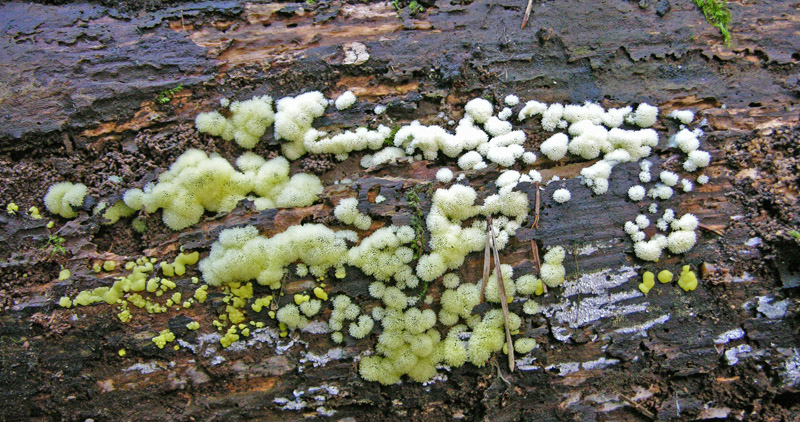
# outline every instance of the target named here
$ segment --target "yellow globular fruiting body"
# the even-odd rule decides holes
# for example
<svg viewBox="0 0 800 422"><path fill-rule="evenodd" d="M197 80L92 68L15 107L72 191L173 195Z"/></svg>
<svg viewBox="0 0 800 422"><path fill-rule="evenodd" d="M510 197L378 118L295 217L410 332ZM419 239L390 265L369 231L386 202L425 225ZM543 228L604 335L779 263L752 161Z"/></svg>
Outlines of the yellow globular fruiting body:
<svg viewBox="0 0 800 422"><path fill-rule="evenodd" d="M315 287L313 291L314 295L319 299L324 301L328 300L328 296L326 292L320 287Z"/></svg>
<svg viewBox="0 0 800 422"><path fill-rule="evenodd" d="M40 214L39 208L35 206L31 206L28 211L31 218L35 220L38 220L42 218Z"/></svg>
<svg viewBox="0 0 800 422"><path fill-rule="evenodd" d="M657 279L658 277L659 282L664 283L668 283L672 281L673 277L673 273L667 270L663 270L658 273Z"/></svg>
<svg viewBox="0 0 800 422"><path fill-rule="evenodd" d="M252 310L256 312L261 312L261 311L264 307L268 307L271 303L273 299L273 296L269 295L271 296L267 296L260 298L256 299L252 305L251 306Z"/></svg>
<svg viewBox="0 0 800 422"><path fill-rule="evenodd" d="M158 336L152 338L152 340L156 345L159 349L163 349L167 343L171 342L175 340L175 335L168 329L164 329L166 330L161 331Z"/></svg>
<svg viewBox="0 0 800 422"><path fill-rule="evenodd" d="M231 326L226 333L220 340L221 345L225 348L229 347L233 342L238 341L240 337L237 333L237 326Z"/></svg>
<svg viewBox="0 0 800 422"><path fill-rule="evenodd" d="M696 289L697 285L697 278L694 272L691 270L689 265L684 265L678 281L678 285L686 292L691 291Z"/></svg>
<svg viewBox="0 0 800 422"><path fill-rule="evenodd" d="M655 276L651 271L646 271L643 275L643 282L639 284L639 288L642 293L647 294L652 288L655 284Z"/></svg>
<svg viewBox="0 0 800 422"><path fill-rule="evenodd" d="M69 278L71 274L70 270L65 268L66 269L62 269L59 273L58 280L61 281L69 279Z"/></svg>
<svg viewBox="0 0 800 422"><path fill-rule="evenodd" d="M125 323L129 322L132 318L132 315L127 309L123 311L117 314L117 315L121 322Z"/></svg>
<svg viewBox="0 0 800 422"><path fill-rule="evenodd" d="M294 301L296 305L301 305L301 304L309 301L310 300L310 296L309 295L295 294L294 297Z"/></svg>
<svg viewBox="0 0 800 422"><path fill-rule="evenodd" d="M162 262L161 261L160 266L162 273L165 277L173 277L175 274L173 265L166 262Z"/></svg>
<svg viewBox="0 0 800 422"><path fill-rule="evenodd" d="M233 324L237 324L243 322L245 319L244 313L236 307L229 305L226 306L227 317L229 321Z"/></svg>
<svg viewBox="0 0 800 422"><path fill-rule="evenodd" d="M200 303L204 303L207 297L207 291L208 287L207 285L203 285L196 290L194 294L194 298Z"/></svg>

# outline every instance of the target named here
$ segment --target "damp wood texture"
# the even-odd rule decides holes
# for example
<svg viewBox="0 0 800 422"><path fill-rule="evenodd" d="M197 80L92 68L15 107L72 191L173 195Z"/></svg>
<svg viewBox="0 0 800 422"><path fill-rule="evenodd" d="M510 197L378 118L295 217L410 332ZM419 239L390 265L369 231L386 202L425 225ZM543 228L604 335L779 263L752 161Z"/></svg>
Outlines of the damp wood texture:
<svg viewBox="0 0 800 422"><path fill-rule="evenodd" d="M783 1L731 2L730 46L690 0L532 0L372 2L313 1L288 3L222 1L190 2L124 0L118 3L8 2L0 5L0 205L0 420L335 420L517 421L530 420L795 420L800 413L799 274L800 250L799 157L800 28L796 3ZM333 99L349 89L359 98L350 109L329 112L314 123L331 131L367 125L446 124L461 119L466 101L481 96L499 105L508 94L545 103L597 102L606 108L648 103L659 107L659 143L650 159L655 168L681 172L682 155L666 144L680 124L665 117L672 110L693 110L704 131L703 148L712 154L708 183L659 203L658 215L668 208L698 217L697 245L685 255L666 254L656 263L638 260L623 228L653 201L631 202L627 193L641 169L634 162L615 166L606 195L596 195L579 181L580 171L593 163L571 155L559 161L546 160L537 147L550 136L534 119L512 123L526 134L525 146L541 156L533 166L549 183L518 185L529 197L531 215L498 256L519 275L536 271L548 246L565 247L566 282L536 299L542 312L528 317L517 302L507 307L524 317L520 331L540 344L530 354L518 355L512 373L506 355L498 352L485 367L443 368L425 385L409 380L386 386L360 378L357 359L375 346L378 329L364 339L334 343L320 324L279 337L274 319L262 318L267 327L233 347L221 348L211 322L227 304L211 288L206 302L157 315L139 315L124 324L116 306L60 307L59 297L110 284L124 272L124 263L143 256L172 261L182 248L205 257L223 229L251 225L268 237L301 223L337 224L332 211L342 198L356 197L375 229L392 224L414 226L430 209L438 170L445 165L459 173L455 160L445 157L362 169L358 152L340 163L331 156L305 156L291 163L292 172L318 173L325 190L309 207L256 211L244 200L231 213L206 213L199 223L176 233L164 226L159 215L141 215L107 226L90 210L100 201L117 202L126 190L152 181L189 147L215 152L232 162L245 151L233 143L196 132L195 115L218 108L219 99L244 100L260 94L279 98L316 89ZM42 201L48 186L63 180L87 184L88 198L74 220L46 213ZM674 283L656 285L645 295L638 288L644 271L671 270L677 278L685 264L698 275L697 289L686 293ZM369 276L349 268L345 279L327 281L327 295L344 294L369 305ZM494 181L503 170L492 163L486 171L470 173L469 183L482 199L494 192ZM291 272L283 281L284 302L313 288L315 280ZM470 254L456 273L466 282L481 283L483 252ZM281 150L271 128L252 152L274 158ZM151 339L168 327L178 337L161 350ZM568 202L556 204L552 192L565 187L572 194ZM445 287L436 279L425 292L437 301ZM186 280L177 289L189 298L198 286ZM418 248L430 250L429 238L422 228ZM196 266L189 266L184 279L201 276ZM41 209L42 219L30 218L33 205ZM200 330L187 329L189 321L199 321ZM92 270L108 261L117 268Z"/></svg>

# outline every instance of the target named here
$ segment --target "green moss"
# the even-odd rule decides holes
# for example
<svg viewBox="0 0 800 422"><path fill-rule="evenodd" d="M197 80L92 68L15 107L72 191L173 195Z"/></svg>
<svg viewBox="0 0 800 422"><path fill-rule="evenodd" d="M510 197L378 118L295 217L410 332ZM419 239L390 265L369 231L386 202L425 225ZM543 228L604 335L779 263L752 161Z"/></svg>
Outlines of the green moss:
<svg viewBox="0 0 800 422"><path fill-rule="evenodd" d="M174 96L183 89L183 85L179 83L179 85L173 88L164 90L159 93L156 98L156 102L163 105L169 103Z"/></svg>
<svg viewBox="0 0 800 422"><path fill-rule="evenodd" d="M52 246L51 254L64 254L67 252L64 246L65 238L55 235L50 235L48 238L48 242L46 246Z"/></svg>
<svg viewBox="0 0 800 422"><path fill-rule="evenodd" d="M727 7L727 0L694 0L695 4L701 9L707 21L713 26L719 29L724 39L725 44L729 46L731 37L728 29L731 21L731 15L730 11Z"/></svg>
<svg viewBox="0 0 800 422"><path fill-rule="evenodd" d="M146 229L146 224L144 220L140 218L134 218L131 222L131 226L135 232L142 234L145 233Z"/></svg>

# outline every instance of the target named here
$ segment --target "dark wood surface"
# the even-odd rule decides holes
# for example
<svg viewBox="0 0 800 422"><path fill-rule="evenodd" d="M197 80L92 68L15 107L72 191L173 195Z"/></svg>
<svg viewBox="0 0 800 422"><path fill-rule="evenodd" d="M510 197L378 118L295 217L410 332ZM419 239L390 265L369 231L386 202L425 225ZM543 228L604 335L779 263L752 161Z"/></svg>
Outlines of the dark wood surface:
<svg viewBox="0 0 800 422"><path fill-rule="evenodd" d="M525 1L437 2L419 14L397 13L391 4L199 2L147 8L147 4L121 3L118 10L95 4L48 5L10 2L0 5L0 167L3 171L2 207L13 200L23 210L38 205L49 183L64 180L87 183L93 201L117 199L124 188L104 183L108 175L122 175L129 187L151 180L187 147L201 147L232 159L242 153L234 145L195 134L188 122L222 98L243 99L266 93L276 98L318 88L331 98L350 88L360 97L354 108L318 119L318 125L333 128L370 124L375 103L389 106L378 122L398 125L414 119L440 125L439 112L455 116L472 96L491 96L499 101L508 93L547 102L601 101L607 107L646 101L664 110L692 108L708 123L702 145L713 154L710 183L659 205L700 217L699 244L688 254L647 264L635 259L621 225L643 210L624 195L638 171L636 164L615 167L608 195L594 196L574 178L588 163L573 159L535 164L545 174L568 179L548 185L542 196L541 228L523 228L500 257L521 273L532 270L530 241L567 248L567 284L538 299L545 312L525 321L523 329L541 345L509 375L501 358L483 368L440 370L442 376L426 386L409 381L386 387L360 380L354 358L372 347L376 336L335 346L325 334L300 333L285 341L266 334L253 338L247 348L223 351L206 337L216 301L183 312L206 327L182 337L196 350L157 349L149 339L164 327L181 327L185 317L172 313L121 323L108 305L66 310L56 306L60 295L113 282L114 273L92 274L91 260L175 255L181 245L204 253L223 228L252 223L269 235L301 222L326 221L339 198L358 194L364 203L380 192L388 201L367 207L376 225L409 223L412 215L404 192L419 185L422 209L430 206L427 190L438 167L454 162L418 162L363 171L356 156L322 176L327 188L319 204L304 209L252 212L245 203L228 215L211 217L179 234L164 228L158 214L146 217L147 233L137 236L125 222L105 227L87 212L70 222L55 219L67 253L53 253L46 222L0 212L0 301L0 420L492 420L650 420L693 420L725 415L733 419L797 421L800 410L797 292L800 244L787 233L798 228L798 77L800 54L798 4L784 1L731 1L733 41L728 48L692 2L672 0L665 16L655 12L665 1L535 1L527 29L520 30ZM642 270L676 270L688 263L702 278L694 293L659 284L645 297L637 288ZM368 277L353 269L331 289L367 300ZM346 43L363 43L370 57L362 64L346 64ZM465 280L478 280L483 259L473 253L459 272ZM654 163L679 169L680 154L658 147ZM489 192L497 168L470 181L484 196ZM552 203L552 191L567 186L573 199L563 206ZM167 105L155 102L158 93L182 83L183 87ZM310 282L296 277L284 285L287 293L302 291ZM534 145L544 139L531 121L522 126ZM277 145L270 132L255 151L265 155ZM677 128L660 120L656 127L663 139ZM56 281L61 266L73 271L69 281ZM443 286L434 282L430 291L437 297ZM331 184L347 176L353 184Z"/></svg>

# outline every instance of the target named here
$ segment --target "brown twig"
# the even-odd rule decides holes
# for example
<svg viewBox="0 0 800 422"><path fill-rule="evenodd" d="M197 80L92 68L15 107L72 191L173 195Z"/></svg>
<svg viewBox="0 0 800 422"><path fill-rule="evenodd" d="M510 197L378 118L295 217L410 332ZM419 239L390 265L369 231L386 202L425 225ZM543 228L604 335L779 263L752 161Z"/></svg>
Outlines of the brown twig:
<svg viewBox="0 0 800 422"><path fill-rule="evenodd" d="M706 225L701 223L698 223L698 226L703 229L711 232L716 234L720 236L724 236L724 234L720 231L719 230Z"/></svg>
<svg viewBox="0 0 800 422"><path fill-rule="evenodd" d="M491 230L492 250L494 255L496 276L498 287L499 297L504 317L504 323L508 348L509 371L513 372L515 363L513 345L510 332L509 323L509 314L507 297L505 291L498 250L496 244L496 240L493 229Z"/></svg>
<svg viewBox="0 0 800 422"><path fill-rule="evenodd" d="M535 265L536 265L537 276L541 276L541 263L539 254L538 245L535 240L531 239L531 248ZM547 291L547 284L542 283L544 293L548 292Z"/></svg>
<svg viewBox="0 0 800 422"><path fill-rule="evenodd" d="M536 266L537 275L540 275L541 267L541 263L538 249L538 245L535 240L532 239L530 242L531 244L531 248L534 261L534 262Z"/></svg>
<svg viewBox="0 0 800 422"><path fill-rule="evenodd" d="M521 29L524 29L526 26L530 16L532 8L532 1L534 0L528 0L527 6L526 8L524 17L522 22Z"/></svg>
<svg viewBox="0 0 800 422"><path fill-rule="evenodd" d="M535 194L535 204L534 219L532 227L538 229L538 225L540 216L540 195L539 182L534 182Z"/></svg>
<svg viewBox="0 0 800 422"><path fill-rule="evenodd" d="M492 359L492 365L496 368L497 372L499 378L503 381L510 387L512 387L512 385L510 381L509 381L504 377L502 375L501 369L497 363L495 359Z"/></svg>
<svg viewBox="0 0 800 422"><path fill-rule="evenodd" d="M633 400L622 394L619 394L620 398L631 406L637 410L643 415L651 420L655 420L656 416L651 412Z"/></svg>
<svg viewBox="0 0 800 422"><path fill-rule="evenodd" d="M487 230L485 250L484 267L482 284L480 294L480 302L478 303L483 303L484 301L485 290L488 282L490 267L491 241L491 236L493 232L492 220L491 216L487 217L486 230Z"/></svg>

